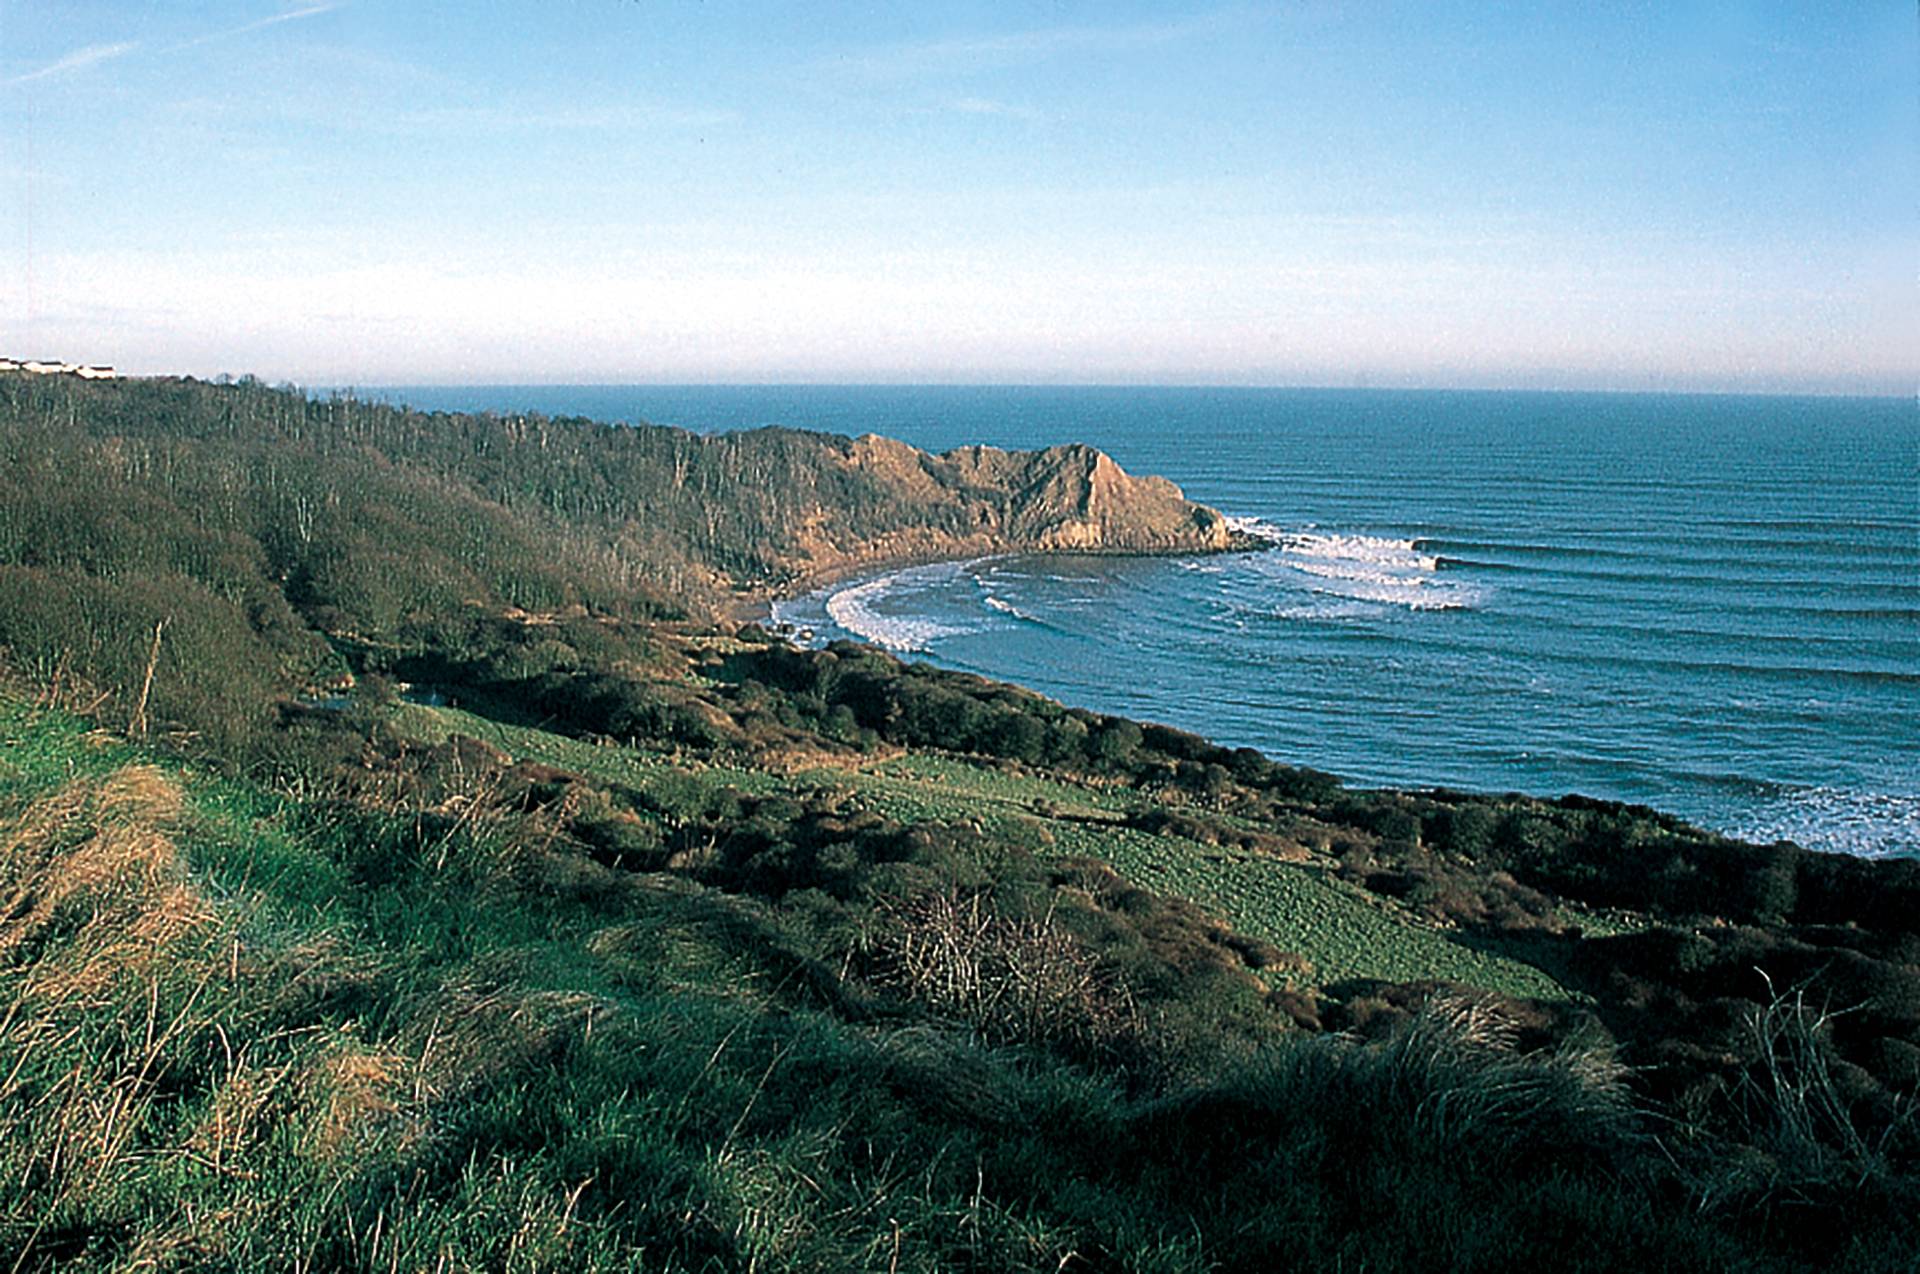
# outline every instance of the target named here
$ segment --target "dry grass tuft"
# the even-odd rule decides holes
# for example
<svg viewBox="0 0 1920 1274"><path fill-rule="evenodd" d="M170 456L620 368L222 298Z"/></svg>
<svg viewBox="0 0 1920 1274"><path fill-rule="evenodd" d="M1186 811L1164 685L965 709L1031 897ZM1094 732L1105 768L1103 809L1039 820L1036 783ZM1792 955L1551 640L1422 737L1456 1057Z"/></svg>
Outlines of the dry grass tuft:
<svg viewBox="0 0 1920 1274"><path fill-rule="evenodd" d="M413 1099L416 1066L399 1053L371 1049L349 1032L334 1037L305 1070L300 1083L313 1113L305 1148L317 1158L332 1160L361 1155L381 1143L407 1145L423 1135L425 1124Z"/></svg>
<svg viewBox="0 0 1920 1274"><path fill-rule="evenodd" d="M147 977L178 957L183 940L214 925L217 916L205 897L184 879L184 869L167 828L178 820L184 801L179 786L153 767L133 764L99 781L80 781L32 805L0 832L0 960L29 962L31 997L42 1004L95 996L121 976Z"/></svg>
<svg viewBox="0 0 1920 1274"><path fill-rule="evenodd" d="M152 767L135 765L100 779L78 780L0 822L0 1073L0 1161L22 1181L38 1182L49 1216L111 1197L150 1163L153 1114L164 1077L220 1029L209 995L225 971L226 927L210 902L191 881L169 832L184 808L180 787Z"/></svg>
<svg viewBox="0 0 1920 1274"><path fill-rule="evenodd" d="M265 1140L287 1115L294 1101L296 1071L291 1064L260 1066L242 1060L229 1069L206 1114L187 1139L186 1148L219 1171Z"/></svg>
<svg viewBox="0 0 1920 1274"><path fill-rule="evenodd" d="M1600 1043L1569 1043L1551 1052L1523 1056L1515 1051L1518 1030L1506 1006L1485 997L1456 991L1439 993L1375 1054L1386 1087L1410 1110L1412 1122L1433 1145L1523 1145L1577 1144L1597 1149L1622 1147L1638 1139L1638 1116L1627 1090L1629 1071Z"/></svg>
<svg viewBox="0 0 1920 1274"><path fill-rule="evenodd" d="M101 817L118 821L130 821L149 826L167 826L177 822L184 805L184 795L176 782L155 766L133 763L118 770L101 783L96 798L96 805Z"/></svg>
<svg viewBox="0 0 1920 1274"><path fill-rule="evenodd" d="M1099 966L1089 951L1048 912L1031 918L998 915L983 894L940 890L888 907L889 923L877 937L878 983L939 1013L971 1024L991 1039L1006 1042L1069 1041L1100 1046L1132 1033L1138 1029L1138 1013L1126 986Z"/></svg>
<svg viewBox="0 0 1920 1274"><path fill-rule="evenodd" d="M1911 1195L1910 1169L1920 1117L1920 1106L1910 1094L1884 1113L1878 1127L1862 1118L1870 1113L1848 1097L1842 1074L1845 1064L1834 1044L1835 1023L1854 1009L1835 1010L1811 1003L1806 985L1778 991L1762 970L1770 996L1766 1002L1746 1008L1743 1023L1756 1060L1741 1078L1738 1115L1750 1153L1713 1162L1695 1184L1703 1208L1818 1207L1824 1199Z"/></svg>

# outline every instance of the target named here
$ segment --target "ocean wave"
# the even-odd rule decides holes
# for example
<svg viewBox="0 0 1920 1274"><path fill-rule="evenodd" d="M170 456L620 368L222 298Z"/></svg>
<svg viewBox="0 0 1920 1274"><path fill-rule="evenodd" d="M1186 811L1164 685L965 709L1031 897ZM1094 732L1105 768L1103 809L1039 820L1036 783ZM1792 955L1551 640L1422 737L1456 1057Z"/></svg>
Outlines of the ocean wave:
<svg viewBox="0 0 1920 1274"><path fill-rule="evenodd" d="M1276 543L1281 543L1288 534L1285 530L1261 518L1254 516L1229 515L1225 519L1229 529L1235 532Z"/></svg>
<svg viewBox="0 0 1920 1274"><path fill-rule="evenodd" d="M1747 810L1722 829L1729 835L1760 844L1787 839L1809 849L1874 858L1920 857L1920 796L1822 787L1787 787Z"/></svg>
<svg viewBox="0 0 1920 1274"><path fill-rule="evenodd" d="M918 617L884 615L874 608L878 602L901 583L905 572L880 577L833 593L825 601L825 612L837 626L865 641L895 651L927 652L934 641L962 634L963 629Z"/></svg>
<svg viewBox="0 0 1920 1274"><path fill-rule="evenodd" d="M1294 622L1318 622L1369 619L1380 613L1377 604L1360 599L1330 599L1283 607L1273 613L1278 619Z"/></svg>
<svg viewBox="0 0 1920 1274"><path fill-rule="evenodd" d="M1017 624L1028 626L1071 638L1076 636L1070 629L1034 613L1029 612L999 596L987 592L981 600L987 608L1004 615ZM1071 604L1070 598L1066 604Z"/></svg>
<svg viewBox="0 0 1920 1274"><path fill-rule="evenodd" d="M1317 573L1322 570L1333 575L1347 574L1360 579L1401 578L1410 573L1431 574L1439 569L1439 559L1420 550L1416 541L1363 535L1295 533L1280 541L1283 551L1303 570L1310 564Z"/></svg>
<svg viewBox="0 0 1920 1274"><path fill-rule="evenodd" d="M1256 518L1229 519L1234 529L1276 545L1276 562L1289 579L1316 592L1352 600L1398 606L1414 610L1472 609L1484 600L1483 590L1473 584L1442 575L1443 559L1422 549L1420 540L1283 528Z"/></svg>

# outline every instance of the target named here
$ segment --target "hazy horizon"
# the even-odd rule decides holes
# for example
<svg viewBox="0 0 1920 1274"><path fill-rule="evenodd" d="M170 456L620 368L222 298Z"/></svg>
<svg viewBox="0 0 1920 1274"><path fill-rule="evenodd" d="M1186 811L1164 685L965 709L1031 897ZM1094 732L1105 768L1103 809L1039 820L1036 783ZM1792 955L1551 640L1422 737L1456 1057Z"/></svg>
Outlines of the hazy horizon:
<svg viewBox="0 0 1920 1274"><path fill-rule="evenodd" d="M1796 12L1732 2L1623 13L1497 4L1231 5L1172 16L1156 5L963 5L934 12L825 7L492 6L474 22L421 6L217 1L177 9L86 0L0 0L0 354L111 363L133 373L244 374L311 385L606 384L1128 385L1906 395L1920 385L1919 245L1911 193L1920 186L1920 26L1911 7L1880 3Z"/></svg>
<svg viewBox="0 0 1920 1274"><path fill-rule="evenodd" d="M1030 389L1089 390L1242 390L1263 392L1529 394L1755 397L1760 398L1849 398L1902 400L1920 398L1920 388L1879 390L1821 389L1672 388L1657 386L1574 386L1555 384L1389 383L1383 378L1374 383L1141 380L1128 381L1034 380L791 379L779 380L507 380L415 379L378 383L343 382L332 384L279 381L310 392L383 392L414 389L606 389L629 388L668 389L943 389L1018 390ZM220 373L234 377L248 373Z"/></svg>

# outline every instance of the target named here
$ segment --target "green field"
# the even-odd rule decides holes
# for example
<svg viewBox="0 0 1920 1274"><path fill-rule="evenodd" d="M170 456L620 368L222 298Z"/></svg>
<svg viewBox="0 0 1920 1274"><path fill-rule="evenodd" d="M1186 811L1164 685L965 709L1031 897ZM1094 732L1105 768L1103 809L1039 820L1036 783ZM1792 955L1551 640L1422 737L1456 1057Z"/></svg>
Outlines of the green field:
<svg viewBox="0 0 1920 1274"><path fill-rule="evenodd" d="M1324 864L1289 862L1116 825L1137 796L1025 775L951 756L915 753L870 766L805 770L789 775L709 763L686 769L664 754L587 743L539 730L502 724L462 709L406 705L399 720L413 737L437 742L455 733L481 739L521 759L532 759L654 794L668 785L730 787L750 795L793 794L824 787L851 790L862 804L903 822L974 820L1046 854L1100 859L1143 887L1197 901L1238 930L1305 957L1323 985L1359 978L1393 981L1448 980L1524 997L1565 998L1570 994L1548 973L1521 960L1464 945L1391 901L1379 899L1333 877Z"/></svg>
<svg viewBox="0 0 1920 1274"><path fill-rule="evenodd" d="M519 759L531 759L655 795L671 789L730 788L749 795L798 794L821 788L850 790L862 804L903 822L974 820L1044 854L1102 859L1141 886L1197 901L1239 930L1306 957L1322 985L1360 977L1390 981L1449 980L1528 997L1561 998L1570 995L1550 974L1519 959L1465 945L1402 907L1339 880L1320 862L1294 863L1119 826L1129 795L999 769L946 755L912 754L865 767L819 768L784 775L747 767L679 762L667 754L585 742L534 728L504 724L462 709L406 704L395 721L409 737L436 742L455 734L481 739ZM0 791L32 793L65 778L105 774L139 754L132 746L64 717L41 717L10 701L0 711L7 749L0 756ZM260 871L270 867L274 802L252 787L204 777L195 792L208 844L229 843L251 830Z"/></svg>

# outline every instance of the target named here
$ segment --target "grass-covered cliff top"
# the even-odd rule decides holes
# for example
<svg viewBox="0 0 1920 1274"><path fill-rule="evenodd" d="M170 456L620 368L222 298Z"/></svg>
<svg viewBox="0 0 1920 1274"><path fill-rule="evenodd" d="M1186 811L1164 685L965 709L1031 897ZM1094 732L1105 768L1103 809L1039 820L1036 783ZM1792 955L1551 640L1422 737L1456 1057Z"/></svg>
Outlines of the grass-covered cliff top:
<svg viewBox="0 0 1920 1274"><path fill-rule="evenodd" d="M18 1269L1890 1269L1914 1263L1920 1030L1920 868L1728 842L1648 810L1572 798L1352 791L1312 769L846 645L806 652L708 618L733 582L771 579L795 542L763 491L797 493L880 534L939 523L942 495L879 506L846 441L782 432L718 441L572 422L433 416L242 386L0 377L0 1248ZM1001 455L949 458L979 495Z"/></svg>

